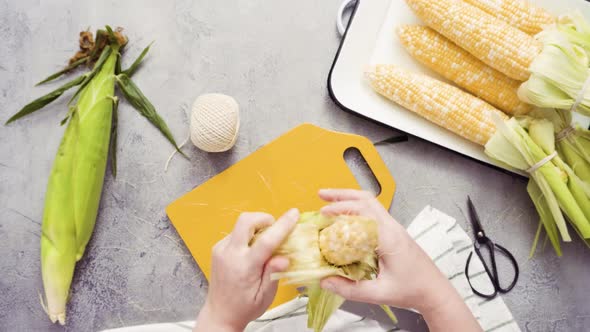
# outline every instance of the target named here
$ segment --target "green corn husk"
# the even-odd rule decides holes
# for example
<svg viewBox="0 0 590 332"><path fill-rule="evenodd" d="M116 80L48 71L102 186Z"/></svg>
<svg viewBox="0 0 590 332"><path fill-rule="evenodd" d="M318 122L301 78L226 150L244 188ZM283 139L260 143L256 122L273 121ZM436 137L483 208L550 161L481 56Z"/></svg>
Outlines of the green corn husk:
<svg viewBox="0 0 590 332"><path fill-rule="evenodd" d="M586 50L586 52L590 54L590 25L579 11L575 11L567 15L559 16L556 27L569 41L576 45L578 45Z"/></svg>
<svg viewBox="0 0 590 332"><path fill-rule="evenodd" d="M572 123L572 115L570 111L559 111L552 109L535 110L531 115L537 117L547 119L553 123L554 129L556 135L563 135L556 142L556 147L560 157L568 164L579 178L587 184L590 184L590 149L585 144L590 141L590 131L582 128Z"/></svg>
<svg viewBox="0 0 590 332"><path fill-rule="evenodd" d="M541 227L543 227L558 257L562 255L561 246L559 239L559 234L555 220L552 215L548 204L539 187L535 181L528 181L527 190L539 214L540 220L540 226L531 249L530 257L532 257L536 249Z"/></svg>
<svg viewBox="0 0 590 332"><path fill-rule="evenodd" d="M521 100L542 108L555 108L569 111L575 104L579 94L583 93L579 104L574 111L590 116L590 87L585 86L587 80L590 75L588 50L589 46L588 41L590 37L588 30L588 24L581 16L569 15L559 20L554 26L547 28L536 36L544 45L543 50L534 60L529 68L531 74L530 78L519 87L518 94Z"/></svg>
<svg viewBox="0 0 590 332"><path fill-rule="evenodd" d="M588 193L582 182L573 172L569 166L562 161L561 157L557 156L530 174L530 181L528 191L538 211L545 229L557 253L562 253L555 241L555 227L559 231L562 240L567 242L571 240L566 224L564 214L583 239L590 239L590 223ZM505 122L500 119L496 119L497 132L485 146L487 155L500 163L521 171L525 171L551 154L554 146L554 135L552 126L548 126L549 121L540 121L536 119L524 118L518 120L513 118ZM528 133L522 125L528 128Z"/></svg>
<svg viewBox="0 0 590 332"><path fill-rule="evenodd" d="M378 269L377 253L373 252L361 260L344 266L336 266L326 261L320 249L319 235L321 231L334 223L338 217L330 218L323 216L318 212L307 212L301 214L300 219L290 234L275 252L275 254L289 258L290 265L287 271L273 274L271 279L276 280L282 279L286 284L295 284L305 287L305 293L308 297L307 311L308 315L308 327L317 332L322 331L329 318L344 302L344 298L320 287L320 281L324 278L331 276L339 276L354 280L372 279L376 276ZM395 324L398 320L388 307L381 306Z"/></svg>
<svg viewBox="0 0 590 332"><path fill-rule="evenodd" d="M578 143L580 144L582 150L588 152L590 151L590 130L587 130L579 129L578 132L579 139Z"/></svg>
<svg viewBox="0 0 590 332"><path fill-rule="evenodd" d="M112 174L116 175L116 153L117 118L116 109L119 100L114 95L117 76L125 75L125 82L117 81L119 88L133 91L132 105L152 123L177 148L176 143L163 119L159 117L153 106L129 77L138 67L149 48L148 46L130 68L122 75L120 68L119 50L127 43L126 37L107 26L105 30L98 30L96 46L89 57L95 64L92 70L65 84L56 90L29 103L8 120L7 124L39 110L59 97L66 91L74 87L79 86L68 104L69 110L62 124L68 123L54 162L47 187L41 237L41 266L46 305L42 299L42 304L51 321L65 324L66 316L66 306L76 263L81 259L93 232L99 205L109 151L111 152ZM44 80L48 81L65 74L63 70Z"/></svg>
<svg viewBox="0 0 590 332"><path fill-rule="evenodd" d="M316 332L322 331L331 315L345 302L344 298L331 292L325 290L320 287L319 282L317 282L307 285L305 293L308 297L307 314L308 312L308 328L312 329Z"/></svg>
<svg viewBox="0 0 590 332"><path fill-rule="evenodd" d="M114 46L113 50L99 72L82 91L74 112L71 116L51 172L46 193L46 201L42 226L41 259L43 281L47 305L46 310L52 322L65 323L65 309L76 262L82 257L93 230L100 201L109 145L115 83L114 70L119 46Z"/></svg>
<svg viewBox="0 0 590 332"><path fill-rule="evenodd" d="M563 173L568 187L571 193L587 220L590 220L590 187L579 178L574 172L571 167L565 163L558 154L552 161ZM548 155L556 152L555 148L554 127L552 122L546 119L531 119L528 123L528 133L532 140Z"/></svg>

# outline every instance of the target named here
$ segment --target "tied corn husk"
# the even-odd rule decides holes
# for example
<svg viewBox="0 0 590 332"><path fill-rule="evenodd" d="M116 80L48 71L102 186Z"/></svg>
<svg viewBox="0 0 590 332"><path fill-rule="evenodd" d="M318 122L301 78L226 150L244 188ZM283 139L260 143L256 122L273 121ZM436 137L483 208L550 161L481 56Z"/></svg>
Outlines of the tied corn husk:
<svg viewBox="0 0 590 332"><path fill-rule="evenodd" d="M98 30L96 43L89 43L97 47L87 50L87 55L73 62L73 64L43 80L40 84L54 80L88 60L95 63L93 69L46 95L36 99L25 106L8 120L7 124L39 110L59 97L66 91L74 87L79 87L68 102L69 110L61 125L68 123L52 167L47 187L42 225L41 248L41 270L46 303L42 300L42 304L51 321L66 324L66 305L70 296L70 288L76 264L83 256L94 229L103 186L107 160L110 152L112 174L116 175L117 99L114 88L118 86L132 105L154 125L176 147L176 143L164 121L159 117L153 106L129 78L135 71L149 48L146 48L130 68L124 71L120 67L120 52L127 42L120 30L114 31L107 25L105 30Z"/></svg>
<svg viewBox="0 0 590 332"><path fill-rule="evenodd" d="M320 287L320 281L324 278L331 276L339 276L353 280L373 279L378 271L378 259L375 251L377 234L377 229L375 221L359 216L340 216L332 218L326 217L317 212L307 212L301 214L300 218L293 230L280 247L276 249L275 254L286 257L291 261L287 271L275 273L270 277L274 280L281 280L286 284L293 284L306 287L304 293L309 298L307 307L308 319L308 327L317 332L321 332L329 318L344 302L344 298ZM359 255L353 255L345 254L349 248L342 247L338 252L333 252L330 254L344 253L341 257L334 257L339 261L349 259L350 264L342 265L336 265L328 261L323 253L327 253L330 249L329 245L320 245L320 237L330 231L329 228L339 222L352 222L367 223L362 228L367 233L361 234L362 244L371 243L372 249L358 248ZM395 324L397 321L395 316L387 306L382 307ZM265 230L261 230L252 240L255 242L258 235ZM346 238L341 244L345 247ZM335 237L334 233L328 236Z"/></svg>
<svg viewBox="0 0 590 332"><path fill-rule="evenodd" d="M580 11L575 11L567 15L563 15L559 17L555 26L570 42L583 48L586 52L590 54L590 24L583 16Z"/></svg>
<svg viewBox="0 0 590 332"><path fill-rule="evenodd" d="M561 249L557 237L558 232L564 242L572 241L566 223L566 217L577 233L585 240L590 238L590 192L587 187L566 163L557 155L530 173L528 191L539 213L543 225L557 254L561 256ZM485 146L485 153L500 164L521 171L526 171L555 152L554 129L552 124L549 120L524 117L519 119L513 118L505 122L500 119L496 119L497 132Z"/></svg>
<svg viewBox="0 0 590 332"><path fill-rule="evenodd" d="M587 81L590 76L589 61L590 39L590 27L587 21L578 12L560 18L556 24L548 27L534 37L542 41L544 45L542 51L534 60L529 68L531 75L518 89L518 95L521 100L542 108L554 108L564 110L571 110L575 105L575 111L590 117L590 87ZM579 98L579 104L575 104Z"/></svg>
<svg viewBox="0 0 590 332"><path fill-rule="evenodd" d="M547 119L552 122L556 137L556 148L560 156L572 169L577 176L584 182L586 186L590 185L590 149L587 145L590 140L590 131L582 128L578 125L572 123L572 114L568 111L558 111L551 109L545 109L541 110L537 110L530 116Z"/></svg>

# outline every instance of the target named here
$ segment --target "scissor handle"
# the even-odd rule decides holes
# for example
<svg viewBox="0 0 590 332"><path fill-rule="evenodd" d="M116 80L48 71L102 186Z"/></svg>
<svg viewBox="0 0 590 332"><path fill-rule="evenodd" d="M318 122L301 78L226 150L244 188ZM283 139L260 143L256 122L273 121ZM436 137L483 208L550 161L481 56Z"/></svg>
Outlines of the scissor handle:
<svg viewBox="0 0 590 332"><path fill-rule="evenodd" d="M513 255L506 249L502 246L498 244L492 243L498 250L501 253L510 260L515 270L514 278L508 287L504 288L501 287L498 276L498 273L496 272L497 283L496 284L499 293L506 293L513 289L519 277L519 267L517 262Z"/></svg>
<svg viewBox="0 0 590 332"><path fill-rule="evenodd" d="M469 267L473 252L474 251L470 252L466 262L465 269L464 273L470 287L474 294L487 299L492 299L497 296L498 290L494 280L492 274L487 265L483 260L477 246L475 251L478 256L482 262L482 264L484 267L485 271L489 278L492 284L494 289L493 293L489 294L482 293L475 289L471 282L469 274Z"/></svg>
<svg viewBox="0 0 590 332"><path fill-rule="evenodd" d="M480 239L479 245L475 245L475 251L481 261L485 271L491 282L494 289L493 293L489 294L482 293L475 289L470 281L469 268L470 263L473 252L470 253L466 262L465 273L467 280L472 290L475 294L488 299L492 299L499 293L508 293L515 285L519 276L519 268L515 258L509 251L500 245L496 244L486 237ZM499 276L497 269L496 259L495 258L496 250L509 259L515 270L514 278L508 287L504 288L500 285ZM489 254L491 262L491 269L483 258L479 249L480 245L486 245L489 250Z"/></svg>

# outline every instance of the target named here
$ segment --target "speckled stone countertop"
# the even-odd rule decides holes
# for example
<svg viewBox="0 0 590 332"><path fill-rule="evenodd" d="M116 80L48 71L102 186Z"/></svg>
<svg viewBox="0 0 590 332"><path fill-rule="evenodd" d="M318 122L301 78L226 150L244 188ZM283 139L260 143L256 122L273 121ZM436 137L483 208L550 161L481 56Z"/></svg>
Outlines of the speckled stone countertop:
<svg viewBox="0 0 590 332"><path fill-rule="evenodd" d="M52 71L61 67L76 47L77 33L88 27L96 28L105 24L124 27L130 39L128 61L153 39L155 44L135 79L168 123L179 141L186 137L188 120L184 110L200 93L221 92L235 96L242 109L242 129L235 149L225 154L206 154L192 147L186 150L192 160L175 159L166 174L162 169L171 149L163 137L124 101L119 108L118 178L107 175L95 233L75 273L66 331L91 331L134 324L194 319L207 293L207 282L163 211L167 204L300 123L309 122L331 129L361 134L375 141L395 135L394 131L339 110L329 98L325 81L339 42L334 20L340 0L306 1L188 1L78 1L0 0L0 118L3 122L26 102L56 86L33 87L34 83ZM489 235L512 250L521 265L521 278L515 289L504 297L523 331L590 331L590 252L578 239L564 247L564 258L557 258L549 246L530 261L528 255L538 220L527 194L524 180L472 161L420 139L412 138L405 143L377 147L399 185L391 213L406 226L427 203L455 217L465 228L466 222L463 212L467 193L474 199ZM58 331L64 328L51 325L40 306L38 293L42 291L39 252L40 224L47 178L64 128L58 125L65 112L65 97L44 110L0 129L0 331Z"/></svg>

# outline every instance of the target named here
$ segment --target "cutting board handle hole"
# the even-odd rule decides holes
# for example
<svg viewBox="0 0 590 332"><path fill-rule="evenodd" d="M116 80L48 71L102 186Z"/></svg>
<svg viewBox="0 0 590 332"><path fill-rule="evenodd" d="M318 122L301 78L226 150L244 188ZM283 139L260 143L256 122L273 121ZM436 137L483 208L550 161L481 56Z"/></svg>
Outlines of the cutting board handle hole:
<svg viewBox="0 0 590 332"><path fill-rule="evenodd" d="M358 183L362 189L370 192L377 196L381 193L381 186L366 160L358 149L354 147L350 147L344 151L343 158Z"/></svg>

